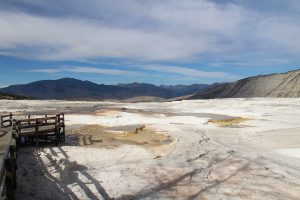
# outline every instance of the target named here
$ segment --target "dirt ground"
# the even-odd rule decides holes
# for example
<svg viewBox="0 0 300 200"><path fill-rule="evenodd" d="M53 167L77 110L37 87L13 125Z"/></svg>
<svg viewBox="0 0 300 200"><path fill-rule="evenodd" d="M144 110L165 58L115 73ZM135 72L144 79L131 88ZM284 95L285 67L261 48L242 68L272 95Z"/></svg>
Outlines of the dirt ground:
<svg viewBox="0 0 300 200"><path fill-rule="evenodd" d="M167 149L171 149L174 139L170 137L167 133L163 132L159 132L155 130L149 126L141 125L136 125L115 127L111 128L98 125L89 125L87 126L80 126L76 128L68 128L66 137L68 138L67 143L75 144L75 145L91 147L98 148L116 148L122 145L138 145L151 150L159 157L167 153ZM74 140L70 140L71 137Z"/></svg>

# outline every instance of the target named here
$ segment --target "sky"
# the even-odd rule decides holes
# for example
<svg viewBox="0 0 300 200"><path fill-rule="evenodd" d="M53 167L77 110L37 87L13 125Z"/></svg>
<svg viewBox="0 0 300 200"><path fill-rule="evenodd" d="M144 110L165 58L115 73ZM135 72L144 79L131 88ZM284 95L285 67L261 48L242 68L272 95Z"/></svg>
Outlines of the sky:
<svg viewBox="0 0 300 200"><path fill-rule="evenodd" d="M140 0L50 0L0 0L0 87L47 79L59 79L65 77L71 77L106 84L141 82L159 85L163 84L167 85L201 83L227 82L255 75L284 72L300 68L300 0Z"/></svg>

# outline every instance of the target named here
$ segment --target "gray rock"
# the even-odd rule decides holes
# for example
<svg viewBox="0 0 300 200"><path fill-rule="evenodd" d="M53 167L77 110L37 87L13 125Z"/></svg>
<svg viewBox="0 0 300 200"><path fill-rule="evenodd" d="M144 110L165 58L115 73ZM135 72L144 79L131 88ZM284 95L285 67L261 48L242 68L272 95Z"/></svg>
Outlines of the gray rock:
<svg viewBox="0 0 300 200"><path fill-rule="evenodd" d="M192 96L188 99L202 99L225 98L237 98L260 97L300 97L300 70L296 70L285 73L280 74L262 75L239 80L235 82L222 84L217 86L211 87Z"/></svg>

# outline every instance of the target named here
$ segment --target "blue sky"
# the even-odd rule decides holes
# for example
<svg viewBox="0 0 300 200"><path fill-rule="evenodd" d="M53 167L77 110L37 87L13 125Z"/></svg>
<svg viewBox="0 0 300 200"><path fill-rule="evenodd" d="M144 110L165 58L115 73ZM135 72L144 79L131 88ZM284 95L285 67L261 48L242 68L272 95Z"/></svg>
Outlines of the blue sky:
<svg viewBox="0 0 300 200"><path fill-rule="evenodd" d="M231 81L253 75L283 72L300 68L300 0L200 0L88 0L1 0L0 5L0 87L45 79L56 79L64 77L72 77L104 84L127 83L136 81L157 84L182 84L224 82Z"/></svg>

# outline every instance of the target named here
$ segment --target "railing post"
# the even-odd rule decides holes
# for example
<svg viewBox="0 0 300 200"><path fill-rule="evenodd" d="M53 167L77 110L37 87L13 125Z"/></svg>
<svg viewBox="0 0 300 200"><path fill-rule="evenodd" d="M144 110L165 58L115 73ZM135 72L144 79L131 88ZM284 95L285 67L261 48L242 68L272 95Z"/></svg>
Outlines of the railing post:
<svg viewBox="0 0 300 200"><path fill-rule="evenodd" d="M29 113L28 115L28 119L32 118L31 117ZM29 119L28 124L29 127L31 124Z"/></svg>
<svg viewBox="0 0 300 200"><path fill-rule="evenodd" d="M58 131L60 141L62 141L62 137L61 128L61 122L60 124L61 121L60 114L58 114L57 117Z"/></svg>
<svg viewBox="0 0 300 200"><path fill-rule="evenodd" d="M62 127L62 136L64 142L65 140L65 122L64 113L59 114L62 116L60 123Z"/></svg>
<svg viewBox="0 0 300 200"><path fill-rule="evenodd" d="M13 182L14 190L16 189L17 185L16 173L17 165L16 160L17 158L16 147L14 143L12 144L11 144L9 148L10 154L10 159L11 157L13 161L12 165L13 163Z"/></svg>
<svg viewBox="0 0 300 200"><path fill-rule="evenodd" d="M12 116L13 116L11 112L10 112L9 116L10 120L10 126L12 126Z"/></svg>
<svg viewBox="0 0 300 200"><path fill-rule="evenodd" d="M2 129L4 127L3 122L3 118L5 117L1 116L1 127Z"/></svg>
<svg viewBox="0 0 300 200"><path fill-rule="evenodd" d="M17 185L16 178L16 150L14 145L10 145L9 148L9 157L5 159L6 175L5 181L6 189L6 196L8 200L13 200L14 198L14 190L15 190Z"/></svg>
<svg viewBox="0 0 300 200"><path fill-rule="evenodd" d="M37 149L38 147L38 125L39 127L38 123L38 119L36 117L35 122L35 133L36 145Z"/></svg>
<svg viewBox="0 0 300 200"><path fill-rule="evenodd" d="M21 125L19 121L16 121L16 130L18 138L18 144L22 143L21 142Z"/></svg>
<svg viewBox="0 0 300 200"><path fill-rule="evenodd" d="M6 158L5 161L6 172L5 183L6 192L6 196L8 200L13 200L14 198L14 184L13 175L13 166L14 160L11 158Z"/></svg>
<svg viewBox="0 0 300 200"><path fill-rule="evenodd" d="M58 115L56 115L55 120L55 144L57 147L58 143L58 136L59 132L57 122L58 124Z"/></svg>
<svg viewBox="0 0 300 200"><path fill-rule="evenodd" d="M17 121L13 119L12 122L12 128L13 126L12 131L12 137L15 141L16 146L16 150L18 150L19 142L19 136L17 124Z"/></svg>
<svg viewBox="0 0 300 200"><path fill-rule="evenodd" d="M17 135L15 130L12 130L12 136L11 140L12 146L13 144L16 148L17 150Z"/></svg>

